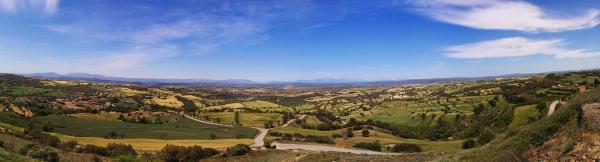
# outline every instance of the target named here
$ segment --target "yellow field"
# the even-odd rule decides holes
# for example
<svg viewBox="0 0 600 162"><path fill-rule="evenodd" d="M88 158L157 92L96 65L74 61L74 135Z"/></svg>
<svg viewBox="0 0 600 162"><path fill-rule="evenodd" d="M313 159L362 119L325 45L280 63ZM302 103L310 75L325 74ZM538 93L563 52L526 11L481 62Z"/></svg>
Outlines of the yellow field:
<svg viewBox="0 0 600 162"><path fill-rule="evenodd" d="M146 102L155 104L172 108L180 109L183 105L183 103L178 100L177 99L175 96L169 96L164 98L156 97L155 97L150 100L145 100Z"/></svg>
<svg viewBox="0 0 600 162"><path fill-rule="evenodd" d="M243 104L239 103L233 103L229 104L221 105L217 106L213 106L204 108L204 109L209 110L217 110L227 108L236 109L243 108L244 106Z"/></svg>
<svg viewBox="0 0 600 162"><path fill-rule="evenodd" d="M119 114L117 113L107 113L103 112L103 113L96 114L84 113L73 114L69 115L77 118L88 119L101 120L118 121Z"/></svg>
<svg viewBox="0 0 600 162"><path fill-rule="evenodd" d="M243 102L242 104L247 107L260 108L269 108L282 107L279 105L274 103L263 101L252 101L248 102Z"/></svg>
<svg viewBox="0 0 600 162"><path fill-rule="evenodd" d="M126 96L132 96L144 94L148 94L148 92L144 91L140 91L131 89L129 88L119 87L118 90Z"/></svg>
<svg viewBox="0 0 600 162"><path fill-rule="evenodd" d="M186 95L182 96L182 97L192 101L193 103L194 101L195 106L199 107L203 107L207 106L205 105L201 102L202 100L201 98L191 95Z"/></svg>
<svg viewBox="0 0 600 162"><path fill-rule="evenodd" d="M77 137L59 134L53 133L52 134L58 137L62 141L76 141L80 144L89 144L101 146L105 146L110 143L118 143L129 144L133 146L135 150L146 151L160 151L165 145L170 144L184 146L191 146L196 145L209 148L222 149L233 146L237 144L245 144L249 145L253 144L253 139L229 139L207 140L170 140L148 139L108 139L93 137Z"/></svg>

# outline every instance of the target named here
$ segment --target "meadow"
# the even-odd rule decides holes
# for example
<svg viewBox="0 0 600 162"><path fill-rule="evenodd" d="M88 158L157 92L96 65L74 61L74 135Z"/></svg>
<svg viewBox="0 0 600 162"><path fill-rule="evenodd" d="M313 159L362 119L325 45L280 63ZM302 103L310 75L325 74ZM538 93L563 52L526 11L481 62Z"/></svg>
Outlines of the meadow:
<svg viewBox="0 0 600 162"><path fill-rule="evenodd" d="M264 127L264 123L270 121L271 121L276 124L277 123L281 122L282 117L283 115L275 113L258 113L240 112L240 121L242 125L242 126L251 127ZM218 112L214 113L206 113L200 114L200 118L205 120L207 116L209 120L214 121L218 118L220 124L235 125L234 121L235 113L233 112Z"/></svg>

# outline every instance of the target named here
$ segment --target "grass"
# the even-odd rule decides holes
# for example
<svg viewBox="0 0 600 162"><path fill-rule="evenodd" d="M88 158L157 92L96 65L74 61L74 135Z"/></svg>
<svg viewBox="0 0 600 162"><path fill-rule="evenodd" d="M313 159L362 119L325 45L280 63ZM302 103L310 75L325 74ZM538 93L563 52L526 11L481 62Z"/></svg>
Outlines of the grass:
<svg viewBox="0 0 600 162"><path fill-rule="evenodd" d="M129 144L133 146L135 150L148 151L160 151L165 145L170 144L184 146L190 146L197 145L210 148L222 149L233 146L237 144L245 144L249 145L253 144L253 139L228 139L206 140L171 140L149 139L107 139L95 137L77 137L66 135L59 134L53 133L62 141L76 141L80 144L91 144L101 146L105 146L109 143L118 143Z"/></svg>
<svg viewBox="0 0 600 162"><path fill-rule="evenodd" d="M252 138L258 133L255 129L240 127L236 127L232 128L205 124L181 117L175 122L163 124L142 124L117 121L89 119L78 118L60 115L52 115L33 118L40 123L51 122L56 126L54 132L69 135L81 137L101 137L114 130L118 135L123 134L125 138L147 138L152 139L187 140L191 139L198 140L210 139L209 134L215 134L218 139L229 139L236 138L239 136L245 138Z"/></svg>
<svg viewBox="0 0 600 162"><path fill-rule="evenodd" d="M535 117L533 118L543 115L536 109L536 105L526 105L524 106L516 107L514 111L513 119L510 125L509 124L509 128L515 128L529 123L529 118L531 117Z"/></svg>
<svg viewBox="0 0 600 162"><path fill-rule="evenodd" d="M338 133L336 134L340 134L344 131L342 129L338 130L324 131L315 130L311 129L305 129L294 127L286 126L288 127L280 127L269 130L272 132L288 133L292 134L297 133L301 134L305 136L310 135L320 136L324 136L331 137L332 135L333 134Z"/></svg>
<svg viewBox="0 0 600 162"><path fill-rule="evenodd" d="M379 140L381 144L385 145L389 144L408 143L416 144L420 146L424 151L439 151L458 150L462 149L462 144L463 140L449 141L434 141L414 139L407 139L394 136L390 134L385 133L372 130L370 130L370 137L361 137L361 130L353 132L355 136L351 138L348 138L347 142L352 145L359 142L370 142L374 141ZM344 139L336 139L339 141Z"/></svg>
<svg viewBox="0 0 600 162"><path fill-rule="evenodd" d="M273 121L274 125L282 120L282 116L281 114L273 113L256 113L240 112L240 122L241 122L243 126L262 127L264 127L264 123L268 121ZM211 119L214 119L219 118L221 122L220 123L231 125L234 125L234 121L235 113L233 112L218 112L216 113L210 113L200 114L200 118L204 119L205 116L207 116Z"/></svg>

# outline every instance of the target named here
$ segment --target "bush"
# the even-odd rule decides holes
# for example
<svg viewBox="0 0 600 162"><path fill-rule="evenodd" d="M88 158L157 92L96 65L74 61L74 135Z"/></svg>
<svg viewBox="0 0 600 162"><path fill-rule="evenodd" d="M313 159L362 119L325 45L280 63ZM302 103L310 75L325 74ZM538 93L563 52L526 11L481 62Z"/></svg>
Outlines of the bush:
<svg viewBox="0 0 600 162"><path fill-rule="evenodd" d="M238 144L233 147L231 147L227 149L228 155L235 156L239 156L244 155L250 152L251 150L251 149L248 145L242 144Z"/></svg>
<svg viewBox="0 0 600 162"><path fill-rule="evenodd" d="M142 159L137 157L134 155L121 155L123 156L119 156L116 161L119 162L140 162L144 161Z"/></svg>
<svg viewBox="0 0 600 162"><path fill-rule="evenodd" d="M464 149L467 149L474 148L476 144L476 142L474 140L470 139L466 140L463 142L462 148Z"/></svg>
<svg viewBox="0 0 600 162"><path fill-rule="evenodd" d="M220 152L216 150L211 148L203 148L200 146L195 146L187 147L171 145L167 145L161 150L159 154L162 160L166 162L181 162L196 161L213 156L219 153Z"/></svg>
<svg viewBox="0 0 600 162"><path fill-rule="evenodd" d="M78 145L77 141L68 141L66 142L65 142L61 144L61 148L67 151L73 151L76 147Z"/></svg>
<svg viewBox="0 0 600 162"><path fill-rule="evenodd" d="M371 142L362 142L356 143L353 147L366 149L376 151L381 151L381 145L378 140L377 141Z"/></svg>
<svg viewBox="0 0 600 162"><path fill-rule="evenodd" d="M275 149L276 147L276 145L272 145L272 142L270 141L265 141L264 143L264 147L268 149Z"/></svg>
<svg viewBox="0 0 600 162"><path fill-rule="evenodd" d="M394 152L421 152L422 150L419 146L415 144L406 143L402 143L400 144L396 144L392 147L391 151Z"/></svg>
<svg viewBox="0 0 600 162"><path fill-rule="evenodd" d="M364 129L363 131L362 129L362 136L365 137L369 137L369 133L370 133L368 129Z"/></svg>
<svg viewBox="0 0 600 162"><path fill-rule="evenodd" d="M483 132L479 135L477 142L478 143L482 145L483 145L489 142L495 138L495 134L492 133L492 132L488 130Z"/></svg>
<svg viewBox="0 0 600 162"><path fill-rule="evenodd" d="M88 144L86 145L85 145L76 149L75 150L76 153L83 153L94 154L98 155L105 156L109 155L109 151L107 148L99 146Z"/></svg>
<svg viewBox="0 0 600 162"><path fill-rule="evenodd" d="M40 159L41 161L52 162L58 162L59 160L59 158L58 153L50 150L38 147L35 147L28 151L27 156L28 156L35 159Z"/></svg>
<svg viewBox="0 0 600 162"><path fill-rule="evenodd" d="M113 143L109 143L107 146L108 151L111 156L115 156L130 155L136 155L136 152L131 145L119 144Z"/></svg>
<svg viewBox="0 0 600 162"><path fill-rule="evenodd" d="M44 123L43 127L43 131L48 132L53 132L54 128L54 126L51 122L47 122L45 123Z"/></svg>
<svg viewBox="0 0 600 162"><path fill-rule="evenodd" d="M2 141L0 141L0 148L3 148L4 146L4 142Z"/></svg>
<svg viewBox="0 0 600 162"><path fill-rule="evenodd" d="M353 130L353 128L347 128L346 133L347 137L354 137Z"/></svg>

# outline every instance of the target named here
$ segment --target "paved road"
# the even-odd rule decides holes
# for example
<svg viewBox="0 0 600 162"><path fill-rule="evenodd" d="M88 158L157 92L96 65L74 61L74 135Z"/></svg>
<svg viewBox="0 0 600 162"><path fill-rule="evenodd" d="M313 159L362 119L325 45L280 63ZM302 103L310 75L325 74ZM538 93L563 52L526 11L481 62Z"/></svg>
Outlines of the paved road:
<svg viewBox="0 0 600 162"><path fill-rule="evenodd" d="M547 116L549 116L553 114L558 103L559 103L558 99L557 101L552 102L549 108L549 110Z"/></svg>
<svg viewBox="0 0 600 162"><path fill-rule="evenodd" d="M276 143L273 145L276 145L276 149L287 150L302 150L321 151L342 152L358 154L367 154L376 155L374 154L383 155L390 155L394 153L386 153L373 151L365 150L352 149L335 147L333 146L314 145L304 144L288 144Z"/></svg>

